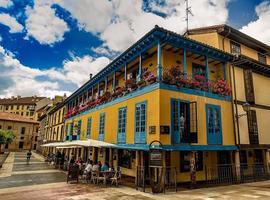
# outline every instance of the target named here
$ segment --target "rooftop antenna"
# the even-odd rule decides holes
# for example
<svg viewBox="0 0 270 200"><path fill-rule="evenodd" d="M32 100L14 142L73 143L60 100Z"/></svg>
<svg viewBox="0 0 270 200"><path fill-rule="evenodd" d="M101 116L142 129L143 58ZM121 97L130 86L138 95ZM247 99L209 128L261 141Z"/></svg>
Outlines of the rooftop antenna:
<svg viewBox="0 0 270 200"><path fill-rule="evenodd" d="M186 23L186 31L188 34L189 26L189 14L193 16L194 16L191 10L191 7L189 5L189 0L185 0L186 6L186 19L185 17Z"/></svg>

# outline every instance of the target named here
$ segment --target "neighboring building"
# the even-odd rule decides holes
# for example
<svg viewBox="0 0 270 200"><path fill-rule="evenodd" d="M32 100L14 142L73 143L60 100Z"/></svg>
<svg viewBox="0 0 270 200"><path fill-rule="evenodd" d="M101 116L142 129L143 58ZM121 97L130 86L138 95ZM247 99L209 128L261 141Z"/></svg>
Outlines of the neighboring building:
<svg viewBox="0 0 270 200"><path fill-rule="evenodd" d="M262 164L269 165L270 135L269 136L270 102L270 46L267 45L227 25L216 25L218 26L205 27L189 30L187 34L188 37L198 41L206 43L214 47L233 54L237 56L241 61L232 62L231 71L233 89L234 115L239 117L235 117L235 123L236 143L239 147L240 151L240 156L241 166L247 165ZM247 105L247 102L250 106L250 110L246 113L243 109L243 105ZM250 168L247 168L242 171L244 172ZM239 154L235 156L239 158Z"/></svg>
<svg viewBox="0 0 270 200"><path fill-rule="evenodd" d="M13 113L30 119L37 120L38 116L37 116L35 111L36 111L37 104L41 104L46 105L48 100L48 98L44 97L39 97L35 96L29 97L24 97L18 96L16 97L7 98L3 99L0 99L0 112L4 112Z"/></svg>
<svg viewBox="0 0 270 200"><path fill-rule="evenodd" d="M159 27L156 27L129 48L65 100L67 111L65 123L66 129L66 140L84 140L88 138L115 144L114 148L100 148L92 147L87 152L78 150L78 155L95 160L105 161L120 167L123 174L138 178L139 169L145 168L146 176L149 176L147 168L149 164L149 144L156 139L161 142L165 151L163 165L166 169L171 170L172 179L176 178L178 183L190 181L190 170L191 162L198 181L206 179L207 169L217 170L217 166L224 163L224 159L231 159L237 150L234 132L234 123L230 92L230 75L228 71L227 63L233 59L232 55L220 50L182 36ZM211 90L210 84L216 84L219 79L223 80L223 92L218 88Z"/></svg>
<svg viewBox="0 0 270 200"><path fill-rule="evenodd" d="M39 118L40 123L39 136L40 134L39 141L39 147L41 146L40 145L52 142L59 142L64 141L65 136L64 133L64 124L65 106L63 102L66 97L67 96L56 96L52 101L52 103L45 106L42 110L41 114ZM45 155L49 149L46 149L46 152L42 151Z"/></svg>
<svg viewBox="0 0 270 200"><path fill-rule="evenodd" d="M12 130L15 134L16 137L12 143L8 145L2 147L6 150L13 151L26 150L33 149L35 150L37 146L38 134L39 122L37 121L32 120L17 114L4 112L0 112L0 129L8 130Z"/></svg>

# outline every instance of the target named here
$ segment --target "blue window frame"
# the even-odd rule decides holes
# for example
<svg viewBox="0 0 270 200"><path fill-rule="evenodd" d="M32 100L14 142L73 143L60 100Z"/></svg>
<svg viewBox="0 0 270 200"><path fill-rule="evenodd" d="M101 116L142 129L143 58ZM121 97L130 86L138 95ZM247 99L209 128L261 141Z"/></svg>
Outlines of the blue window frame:
<svg viewBox="0 0 270 200"><path fill-rule="evenodd" d="M176 99L172 99L171 102L171 114L172 119L171 123L172 129L172 133L171 137L172 141L173 144L177 144L180 143L180 100Z"/></svg>
<svg viewBox="0 0 270 200"><path fill-rule="evenodd" d="M147 110L146 102L144 102L136 104L135 109L135 143L146 143L146 108Z"/></svg>
<svg viewBox="0 0 270 200"><path fill-rule="evenodd" d="M105 113L101 113L100 115L99 124L99 133L98 140L103 141L104 141L104 136L105 122Z"/></svg>
<svg viewBox="0 0 270 200"><path fill-rule="evenodd" d="M125 107L121 107L123 108L119 108L118 113L118 143L125 143L126 141L126 118L127 108Z"/></svg>
<svg viewBox="0 0 270 200"><path fill-rule="evenodd" d="M86 136L89 140L91 136L91 127L92 119L90 116L87 120L87 127Z"/></svg>
<svg viewBox="0 0 270 200"><path fill-rule="evenodd" d="M72 123L71 122L69 131L70 139L71 140L72 140L73 132L73 128L74 124Z"/></svg>
<svg viewBox="0 0 270 200"><path fill-rule="evenodd" d="M79 120L77 126L78 126L77 129L77 138L79 141L81 133L81 128L82 120Z"/></svg>
<svg viewBox="0 0 270 200"><path fill-rule="evenodd" d="M216 105L207 104L206 107L207 128L207 140L208 144L222 144L222 129L221 114L221 110L220 106Z"/></svg>

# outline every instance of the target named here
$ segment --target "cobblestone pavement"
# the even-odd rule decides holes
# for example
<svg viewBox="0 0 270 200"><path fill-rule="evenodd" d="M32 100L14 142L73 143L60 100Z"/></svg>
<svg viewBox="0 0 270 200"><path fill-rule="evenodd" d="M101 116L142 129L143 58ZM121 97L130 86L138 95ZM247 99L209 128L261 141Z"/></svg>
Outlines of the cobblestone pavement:
<svg viewBox="0 0 270 200"><path fill-rule="evenodd" d="M0 178L0 200L80 200L131 200L154 200L152 199L163 200L167 199L174 200L184 200L188 199L195 200L230 199L240 200L259 199L270 200L270 181L258 182L246 184L217 187L199 189L189 190L181 190L176 193L174 192L168 192L165 194L154 195L150 193L144 193L131 188L122 186L116 187L106 187L99 185L98 186L90 184L69 184L65 183L65 174L52 168L37 157L33 158L29 166L25 164L25 153L16 153L11 155L9 165L14 160L11 169L10 175L5 177Z"/></svg>

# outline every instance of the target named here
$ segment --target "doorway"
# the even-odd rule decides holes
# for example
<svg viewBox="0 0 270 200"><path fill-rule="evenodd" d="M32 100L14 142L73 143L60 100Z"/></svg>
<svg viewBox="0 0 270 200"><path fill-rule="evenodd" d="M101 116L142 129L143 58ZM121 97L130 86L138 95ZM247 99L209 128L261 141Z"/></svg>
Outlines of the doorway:
<svg viewBox="0 0 270 200"><path fill-rule="evenodd" d="M19 142L19 149L23 149L24 143L25 142Z"/></svg>

